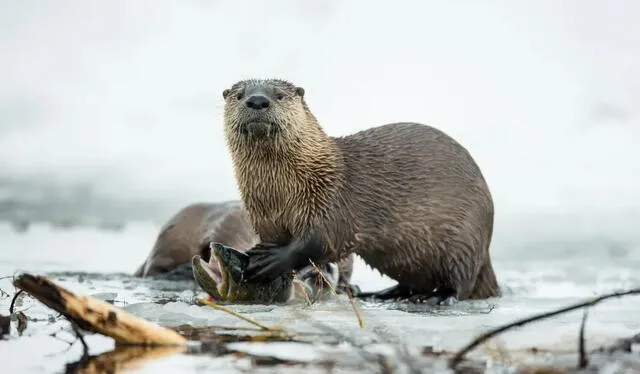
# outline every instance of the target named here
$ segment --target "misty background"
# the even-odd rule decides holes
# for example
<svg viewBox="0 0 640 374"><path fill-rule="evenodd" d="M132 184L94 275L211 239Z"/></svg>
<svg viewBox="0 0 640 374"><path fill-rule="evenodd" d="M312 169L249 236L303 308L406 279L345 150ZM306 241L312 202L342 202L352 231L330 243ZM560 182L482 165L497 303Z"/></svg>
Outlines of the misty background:
<svg viewBox="0 0 640 374"><path fill-rule="evenodd" d="M204 1L20 1L0 0L0 219L24 228L26 222L45 221L65 226L84 222L118 229L132 220L162 223L180 207L191 202L236 199L238 194L222 131L222 91L239 79L276 77L290 80L305 88L308 103L329 135L338 136L388 122L417 121L436 126L460 141L472 153L488 180L496 205L495 241L511 245L524 235L533 240L547 235L620 241L640 238L640 109L640 3L632 1L492 1L488 2L396 1Z"/></svg>

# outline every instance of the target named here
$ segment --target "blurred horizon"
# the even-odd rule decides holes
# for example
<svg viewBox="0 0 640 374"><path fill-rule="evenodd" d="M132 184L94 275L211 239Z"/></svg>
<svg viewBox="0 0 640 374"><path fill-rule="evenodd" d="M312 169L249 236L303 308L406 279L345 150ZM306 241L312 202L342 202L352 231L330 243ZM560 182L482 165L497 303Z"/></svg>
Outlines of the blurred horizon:
<svg viewBox="0 0 640 374"><path fill-rule="evenodd" d="M496 204L496 230L529 219L552 226L554 216L568 228L578 225L595 230L634 230L633 218L640 215L640 148L633 147L640 138L640 26L635 19L640 4L632 2L565 1L456 3L406 1L387 3L325 1L321 3L229 1L156 1L151 3L76 1L0 1L0 52L0 213L0 221L75 220L104 221L116 225L131 220L163 221L183 205L199 201L219 201L239 198L222 133L222 90L237 80L252 77L288 79L306 88L308 103L329 135L340 136L387 122L416 121L435 126L453 136L471 152L487 178Z"/></svg>

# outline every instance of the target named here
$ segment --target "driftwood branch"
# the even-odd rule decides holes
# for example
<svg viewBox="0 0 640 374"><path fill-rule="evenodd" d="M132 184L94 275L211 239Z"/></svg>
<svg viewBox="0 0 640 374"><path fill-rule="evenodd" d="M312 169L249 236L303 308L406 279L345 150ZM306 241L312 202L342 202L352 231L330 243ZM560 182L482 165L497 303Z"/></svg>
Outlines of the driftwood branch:
<svg viewBox="0 0 640 374"><path fill-rule="evenodd" d="M84 356L76 362L67 364L66 369L67 373L87 374L108 373L115 373L138 368L148 361L159 358L182 352L182 348L166 346L162 347L134 346L119 346L112 351L106 352L96 356Z"/></svg>
<svg viewBox="0 0 640 374"><path fill-rule="evenodd" d="M605 294L595 298L552 311L539 314L526 318L515 321L488 331L475 339L456 353L449 361L449 367L453 369L462 361L465 355L476 347L489 339L513 328L522 326L531 323L583 308L591 307L607 299L616 298L631 295L640 294L640 288L635 288L629 290Z"/></svg>
<svg viewBox="0 0 640 374"><path fill-rule="evenodd" d="M117 344L160 345L186 345L187 340L175 331L137 317L102 300L89 296L78 296L54 283L46 277L24 274L14 279L14 286L28 293L50 308L64 315L72 324L84 330L105 335L113 338Z"/></svg>

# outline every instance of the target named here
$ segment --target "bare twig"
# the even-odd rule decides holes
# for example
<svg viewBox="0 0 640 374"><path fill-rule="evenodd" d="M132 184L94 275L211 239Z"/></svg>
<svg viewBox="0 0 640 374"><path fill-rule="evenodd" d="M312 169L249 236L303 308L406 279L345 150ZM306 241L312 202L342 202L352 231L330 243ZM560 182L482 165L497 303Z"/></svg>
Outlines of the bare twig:
<svg viewBox="0 0 640 374"><path fill-rule="evenodd" d="M50 334L49 336L53 337L53 338L58 340L67 344L67 346L64 350L57 352L52 352L47 354L47 357L50 357L59 355L68 352L73 346L78 339L77 336L74 341L68 341L65 339L61 338L57 335L60 331ZM73 325L74 324L70 323L72 328L73 330Z"/></svg>
<svg viewBox="0 0 640 374"><path fill-rule="evenodd" d="M515 327L519 327L527 324L545 319L568 312L586 307L592 307L600 302L611 298L615 298L630 295L640 294L640 288L630 289L630 290L611 293L603 295L587 301L575 304L552 311L539 314L507 324L491 330L481 335L457 352L449 361L449 367L453 369L461 362L465 354L484 342L491 338Z"/></svg>
<svg viewBox="0 0 640 374"><path fill-rule="evenodd" d="M589 309L585 308L584 310L580 328L579 337L579 358L578 369L582 369L586 368L588 364L588 360L587 355L585 349L585 327Z"/></svg>
<svg viewBox="0 0 640 374"><path fill-rule="evenodd" d="M80 341L83 347L83 351L81 361L85 362L89 357L89 348L85 340L83 335L80 332L77 326L74 322L70 320L71 326L77 337Z"/></svg>
<svg viewBox="0 0 640 374"><path fill-rule="evenodd" d="M208 306L226 313L243 320L258 327L263 330L270 331L283 331L282 329L272 328L266 326L260 323L245 316L230 309L221 305L201 299L197 299L197 302Z"/></svg>
<svg viewBox="0 0 640 374"><path fill-rule="evenodd" d="M15 303L19 295L25 291L21 289L19 289L14 295L10 304L9 310L10 314L12 314L14 313L14 309Z"/></svg>
<svg viewBox="0 0 640 374"><path fill-rule="evenodd" d="M67 344L70 345L70 346L74 344L74 341L67 341L67 340L60 337L58 335L59 332L63 331L62 329L61 331L57 331L50 334L48 335L51 337Z"/></svg>

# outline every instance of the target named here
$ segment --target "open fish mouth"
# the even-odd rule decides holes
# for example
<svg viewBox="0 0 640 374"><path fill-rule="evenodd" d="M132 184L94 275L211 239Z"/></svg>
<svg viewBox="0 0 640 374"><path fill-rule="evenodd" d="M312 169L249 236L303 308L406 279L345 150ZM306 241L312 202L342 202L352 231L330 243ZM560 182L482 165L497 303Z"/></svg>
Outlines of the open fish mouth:
<svg viewBox="0 0 640 374"><path fill-rule="evenodd" d="M218 300L225 300L229 295L229 289L230 285L228 272L224 268L219 256L212 250L210 262L204 261L199 255L195 255L192 259L194 278L201 288L214 298Z"/></svg>
<svg viewBox="0 0 640 374"><path fill-rule="evenodd" d="M244 271L249 264L249 256L244 252L222 244L213 242L210 246L211 250L211 260L207 262L197 255L192 258L192 263L194 278L200 287L216 300L224 302L243 303L276 303L285 302L292 297L294 274L284 274L265 284L257 282L247 282L244 278ZM298 287L307 290L307 286L301 281Z"/></svg>

